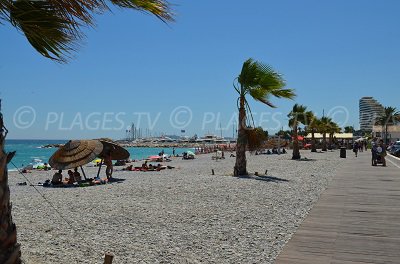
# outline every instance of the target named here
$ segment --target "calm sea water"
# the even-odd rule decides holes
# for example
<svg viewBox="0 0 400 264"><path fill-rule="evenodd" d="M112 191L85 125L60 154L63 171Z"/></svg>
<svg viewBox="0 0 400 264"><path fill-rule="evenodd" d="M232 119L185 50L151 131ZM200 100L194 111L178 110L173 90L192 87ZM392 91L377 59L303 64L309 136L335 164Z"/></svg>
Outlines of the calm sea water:
<svg viewBox="0 0 400 264"><path fill-rule="evenodd" d="M20 168L31 163L33 159L40 159L44 162L48 162L48 160L53 153L58 149L56 148L38 148L41 146L49 144L62 144L67 142L64 140L6 140L5 148L7 152L12 151L16 151L16 154L12 160L15 165ZM172 155L172 148L127 148L131 155L130 158L133 159L142 159L152 155L158 155L163 149L165 154L169 154ZM192 149L180 148L176 148L175 151L176 154L181 154L188 150L194 150ZM9 170L14 170L16 169L11 163L7 166Z"/></svg>

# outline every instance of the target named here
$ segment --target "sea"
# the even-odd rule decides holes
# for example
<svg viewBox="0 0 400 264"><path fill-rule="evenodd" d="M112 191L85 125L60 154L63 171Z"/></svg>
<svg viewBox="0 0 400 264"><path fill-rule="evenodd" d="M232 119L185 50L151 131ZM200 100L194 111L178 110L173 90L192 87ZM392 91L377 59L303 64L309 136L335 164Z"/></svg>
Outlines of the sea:
<svg viewBox="0 0 400 264"><path fill-rule="evenodd" d="M24 140L6 139L5 146L6 152L17 151L12 161L8 165L8 170L16 170L32 163L34 159L39 159L47 163L51 156L58 148L42 148L40 147L49 144L63 144L67 142L66 140ZM163 149L165 154L172 155L174 150L171 148L155 148L133 147L127 147L126 149L129 151L131 159L139 160L149 157L147 156L158 155ZM175 154L181 154L189 150L193 151L193 149L187 148L175 148Z"/></svg>

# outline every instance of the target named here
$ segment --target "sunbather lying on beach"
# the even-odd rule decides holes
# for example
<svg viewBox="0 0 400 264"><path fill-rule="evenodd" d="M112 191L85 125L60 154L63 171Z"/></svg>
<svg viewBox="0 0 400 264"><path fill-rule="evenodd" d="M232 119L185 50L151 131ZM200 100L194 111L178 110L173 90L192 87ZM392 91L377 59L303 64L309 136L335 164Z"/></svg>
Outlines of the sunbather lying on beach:
<svg viewBox="0 0 400 264"><path fill-rule="evenodd" d="M127 166L128 167L121 169L123 170L132 171L133 169L133 165L131 165Z"/></svg>
<svg viewBox="0 0 400 264"><path fill-rule="evenodd" d="M158 164L156 168L157 171L163 170L167 168L167 166L164 166L160 164Z"/></svg>
<svg viewBox="0 0 400 264"><path fill-rule="evenodd" d="M147 171L154 171L156 169L155 166L154 166L151 164L150 163L147 169Z"/></svg>
<svg viewBox="0 0 400 264"><path fill-rule="evenodd" d="M109 179L108 178L100 179L99 177L95 177L91 182L90 184L93 185L99 184L103 184L107 183Z"/></svg>

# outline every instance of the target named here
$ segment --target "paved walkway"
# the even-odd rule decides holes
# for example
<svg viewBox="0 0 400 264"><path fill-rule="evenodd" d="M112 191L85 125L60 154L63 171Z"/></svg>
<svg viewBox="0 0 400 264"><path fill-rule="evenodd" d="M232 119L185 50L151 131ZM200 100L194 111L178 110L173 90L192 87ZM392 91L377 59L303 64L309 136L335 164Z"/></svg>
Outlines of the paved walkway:
<svg viewBox="0 0 400 264"><path fill-rule="evenodd" d="M297 231L286 245L276 260L275 264L340 264L370 263L379 264L400 263L400 161L393 158L387 157L391 162L387 162L387 167L372 167L370 163L370 152L360 153L359 157L355 159L350 151L348 151L344 166L330 184Z"/></svg>

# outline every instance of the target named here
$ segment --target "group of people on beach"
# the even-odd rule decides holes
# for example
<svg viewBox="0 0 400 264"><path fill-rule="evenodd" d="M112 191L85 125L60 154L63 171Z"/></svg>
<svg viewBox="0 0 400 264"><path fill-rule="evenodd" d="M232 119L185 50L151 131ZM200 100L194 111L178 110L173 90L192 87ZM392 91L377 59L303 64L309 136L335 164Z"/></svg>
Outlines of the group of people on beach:
<svg viewBox="0 0 400 264"><path fill-rule="evenodd" d="M67 171L69 177L64 180L66 181L63 181L63 179L62 170L58 170L53 176L51 182L52 185L72 184L74 184L75 182L80 183L82 180L80 173L79 174L78 169L77 167L73 170L75 171L69 170Z"/></svg>
<svg viewBox="0 0 400 264"><path fill-rule="evenodd" d="M50 183L55 186L64 184L67 185L71 185L75 183L79 183L78 184L83 182L81 175L79 172L77 166L76 168L75 166L74 171L70 170L69 169L67 173L69 177L64 179L66 180L63 180L62 170L59 170L54 174ZM111 158L111 157L108 153L104 158L104 163L106 166L106 171L107 181L112 180L113 166ZM94 182L101 179L94 178L93 180Z"/></svg>
<svg viewBox="0 0 400 264"><path fill-rule="evenodd" d="M256 151L255 154L255 155L259 155L263 154L267 155L276 154L286 154L287 152L285 148L277 149L279 148L273 147L271 150L269 149L258 152L260 151Z"/></svg>
<svg viewBox="0 0 400 264"><path fill-rule="evenodd" d="M122 169L122 170L129 171L158 171L166 169L172 169L176 167L170 166L166 166L159 163L156 165L148 164L147 160L139 167L135 167L132 165L127 166L127 167Z"/></svg>

